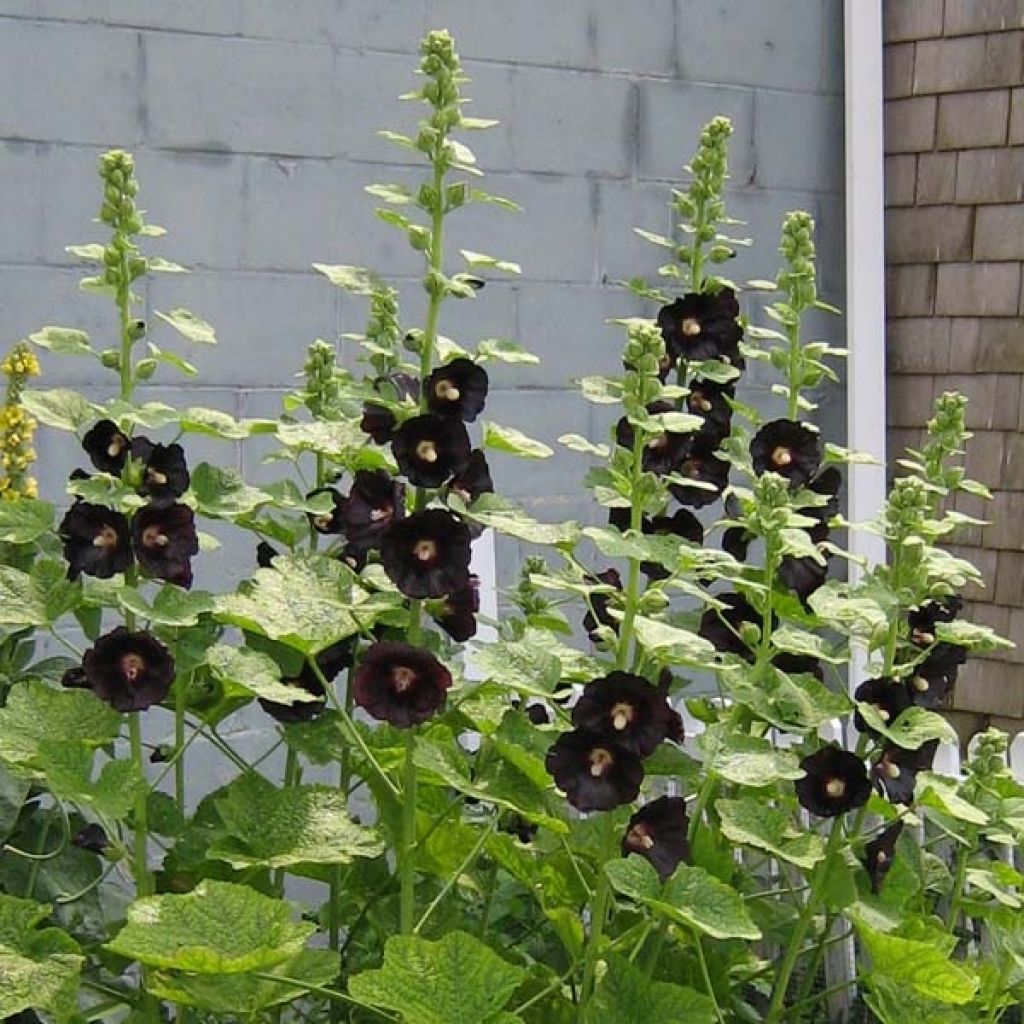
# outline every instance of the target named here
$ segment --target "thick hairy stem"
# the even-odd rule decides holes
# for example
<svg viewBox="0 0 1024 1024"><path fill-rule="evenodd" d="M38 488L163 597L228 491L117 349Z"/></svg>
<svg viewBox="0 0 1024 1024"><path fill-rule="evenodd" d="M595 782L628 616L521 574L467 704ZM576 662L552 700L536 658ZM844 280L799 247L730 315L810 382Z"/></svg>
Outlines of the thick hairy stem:
<svg viewBox="0 0 1024 1024"><path fill-rule="evenodd" d="M406 744L402 804L402 832L398 863L400 878L400 930L403 935L413 934L415 914L415 871L417 774L414 760L415 744L415 734L411 730L406 733Z"/></svg>

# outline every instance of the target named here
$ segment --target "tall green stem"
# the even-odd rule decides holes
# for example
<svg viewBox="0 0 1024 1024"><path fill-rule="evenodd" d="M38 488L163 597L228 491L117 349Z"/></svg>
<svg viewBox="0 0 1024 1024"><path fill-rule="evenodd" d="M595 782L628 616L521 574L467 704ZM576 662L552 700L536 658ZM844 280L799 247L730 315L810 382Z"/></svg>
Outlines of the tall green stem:
<svg viewBox="0 0 1024 1024"><path fill-rule="evenodd" d="M404 766L402 816L402 836L399 854L400 890L400 930L403 935L413 934L415 915L415 870L416 824L416 799L417 781L414 757L415 749L415 733L411 730L406 733L405 762Z"/></svg>
<svg viewBox="0 0 1024 1024"><path fill-rule="evenodd" d="M614 818L606 812L602 818L605 832L599 866L597 890L591 906L590 933L585 951L584 970L578 1005L577 1024L586 1024L588 1005L592 999L599 950L603 940L606 921L610 907L612 893L609 879L604 869L604 864L614 857L618 840L614 826Z"/></svg>

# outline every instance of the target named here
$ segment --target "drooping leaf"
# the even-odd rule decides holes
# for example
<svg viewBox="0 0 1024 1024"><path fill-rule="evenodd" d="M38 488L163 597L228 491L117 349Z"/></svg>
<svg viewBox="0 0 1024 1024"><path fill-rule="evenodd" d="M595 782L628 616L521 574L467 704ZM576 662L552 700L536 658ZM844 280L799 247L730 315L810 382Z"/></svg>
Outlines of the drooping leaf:
<svg viewBox="0 0 1024 1024"><path fill-rule="evenodd" d="M714 805L721 818L722 833L733 842L763 850L781 859L808 871L824 858L825 842L820 835L800 829L786 810L771 805L756 797L745 797L739 800L718 800Z"/></svg>
<svg viewBox="0 0 1024 1024"><path fill-rule="evenodd" d="M531 438L514 428L504 427L492 422L484 422L482 446L494 450L504 452L525 458L538 459L550 457L553 453L552 449L544 443Z"/></svg>
<svg viewBox="0 0 1024 1024"><path fill-rule="evenodd" d="M714 659L714 647L704 638L693 632L656 619L638 615L635 619L634 626L637 638L644 647L653 652L667 652L673 663L706 666Z"/></svg>
<svg viewBox="0 0 1024 1024"><path fill-rule="evenodd" d="M59 354L86 355L94 355L87 333L77 329L54 326L46 326L29 336L29 340L37 346Z"/></svg>
<svg viewBox="0 0 1024 1024"><path fill-rule="evenodd" d="M490 338L481 340L477 345L476 354L477 360L481 362L493 360L513 364L536 364L540 362L540 358L528 351L518 343L507 339Z"/></svg>
<svg viewBox="0 0 1024 1024"><path fill-rule="evenodd" d="M182 431L229 440L241 440L257 434L273 432L277 426L276 421L259 419L236 419L231 415L220 410L198 407L189 407L180 413L179 426Z"/></svg>
<svg viewBox="0 0 1024 1024"><path fill-rule="evenodd" d="M344 290L359 294L368 295L372 293L374 281L372 274L363 268L344 265L330 265L319 263L312 263L313 268L325 276L334 285Z"/></svg>
<svg viewBox="0 0 1024 1024"><path fill-rule="evenodd" d="M106 761L98 777L93 778L94 750L84 743L62 740L42 740L39 745L38 762L44 772L48 788L55 795L83 807L88 806L109 819L120 820L128 816L133 808L136 798L147 790L146 780L133 762L124 760Z"/></svg>
<svg viewBox="0 0 1024 1024"><path fill-rule="evenodd" d="M268 654L246 648L237 648L222 644L211 647L207 655L207 663L216 678L226 685L227 696L251 695L276 703L290 705L318 700L316 695L301 687L282 683L280 667Z"/></svg>
<svg viewBox="0 0 1024 1024"><path fill-rule="evenodd" d="M498 270L518 275L522 272L519 263L503 260L481 253L469 250L460 250L461 254L469 266L475 268L479 267Z"/></svg>
<svg viewBox="0 0 1024 1024"><path fill-rule="evenodd" d="M186 309L179 308L172 310L166 314L159 311L154 311L156 316L171 326L190 342L202 344L216 344L216 337L214 329L210 324L200 317Z"/></svg>
<svg viewBox="0 0 1024 1024"><path fill-rule="evenodd" d="M579 537L579 527L575 522L557 523L542 523L529 516L523 509L504 498L494 494L483 494L469 508L456 496L449 496L449 504L453 509L486 527L492 527L499 532L532 543L548 545L572 545Z"/></svg>
<svg viewBox="0 0 1024 1024"><path fill-rule="evenodd" d="M269 496L259 489L247 485L238 471L227 467L217 467L205 462L195 467L192 473L191 488L201 512L209 517L230 519L248 514L269 501Z"/></svg>
<svg viewBox="0 0 1024 1024"><path fill-rule="evenodd" d="M940 715L921 707L912 706L904 710L893 722L889 723L882 718L876 707L865 702L858 702L858 709L865 721L872 729L904 749L916 750L925 743L935 739L945 743L958 744L957 734L947 720Z"/></svg>
<svg viewBox="0 0 1024 1024"><path fill-rule="evenodd" d="M22 394L21 403L28 412L41 423L59 429L72 432L91 423L97 416L96 407L78 392L64 388L41 390L26 389Z"/></svg>

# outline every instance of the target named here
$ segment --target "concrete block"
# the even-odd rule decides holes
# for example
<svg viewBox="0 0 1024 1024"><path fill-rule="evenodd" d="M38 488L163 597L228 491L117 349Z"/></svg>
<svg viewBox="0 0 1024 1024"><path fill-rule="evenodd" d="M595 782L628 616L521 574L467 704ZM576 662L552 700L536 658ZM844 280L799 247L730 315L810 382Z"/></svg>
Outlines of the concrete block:
<svg viewBox="0 0 1024 1024"><path fill-rule="evenodd" d="M941 35L943 28L943 0L887 0L883 6L884 26L884 37L888 43L904 40L917 40Z"/></svg>
<svg viewBox="0 0 1024 1024"><path fill-rule="evenodd" d="M0 262L31 263L40 260L42 253L43 218L48 204L44 204L44 194L39 170L50 147L43 143L2 142L0 146L0 222L6 227L0 238Z"/></svg>
<svg viewBox="0 0 1024 1024"><path fill-rule="evenodd" d="M1017 260L1024 259L1024 205L1003 205L983 206L978 208L974 234L973 256L975 260Z"/></svg>
<svg viewBox="0 0 1024 1024"><path fill-rule="evenodd" d="M603 181L597 184L598 272L602 281L613 282L640 275L652 281L656 276L658 267L671 260L672 251L654 245L637 235L633 228L640 228L666 236L672 237L674 216L670 206L670 190L667 186Z"/></svg>
<svg viewBox="0 0 1024 1024"><path fill-rule="evenodd" d="M925 373L942 373L947 371L949 363L950 335L950 320L928 317L895 319L888 323L886 332L887 354L887 366L890 373L904 374Z"/></svg>
<svg viewBox="0 0 1024 1024"><path fill-rule="evenodd" d="M635 73L664 74L672 72L674 59L674 0L640 0L630 5L628 17L622 17L622 7L614 0L589 0L577 3L551 4L541 0L521 0L514 4L503 4L493 0L467 4L461 0L428 0L428 18L431 25L445 25L451 30L461 54L468 58L478 58L524 65L625 70Z"/></svg>
<svg viewBox="0 0 1024 1024"><path fill-rule="evenodd" d="M945 0L944 35L949 36L1003 31L1024 28L1024 8L1019 0Z"/></svg>
<svg viewBox="0 0 1024 1024"><path fill-rule="evenodd" d="M845 304L846 290L846 271L845 262L846 240L846 215L845 198L842 192L817 193L817 206L815 238L817 249L819 292L826 300L841 307ZM768 257L767 246L761 241L762 260L766 262ZM846 344L844 339L838 344Z"/></svg>
<svg viewBox="0 0 1024 1024"><path fill-rule="evenodd" d="M930 417L934 394L933 376L919 374L917 375L890 375L888 382L887 395L888 415L887 422L892 426L911 427L924 422Z"/></svg>
<svg viewBox="0 0 1024 1024"><path fill-rule="evenodd" d="M756 169L755 182L767 188L791 188L824 191L840 191L843 180L843 103L841 98L807 93L758 92L756 104Z"/></svg>
<svg viewBox="0 0 1024 1024"><path fill-rule="evenodd" d="M690 80L713 82L720 81L813 92L835 84L825 73L825 56L834 52L832 41L842 33L842 19L838 4L790 0L752 5L741 0L725 0L712 4L697 0L678 0L679 12L678 53L682 76Z"/></svg>
<svg viewBox="0 0 1024 1024"><path fill-rule="evenodd" d="M941 315L1006 316L1016 314L1020 291L1020 265L1015 263L952 263L940 265L937 269L935 312Z"/></svg>
<svg viewBox="0 0 1024 1024"><path fill-rule="evenodd" d="M913 89L914 44L910 42L885 46L883 56L883 72L884 94L886 99L895 99L912 95Z"/></svg>
<svg viewBox="0 0 1024 1024"><path fill-rule="evenodd" d="M0 135L6 139L58 140L65 142L130 147L138 141L142 128L141 80L142 54L139 33L77 24L46 24L5 20L0 35L0 92L8 98L0 114Z"/></svg>
<svg viewBox="0 0 1024 1024"><path fill-rule="evenodd" d="M641 177L663 179L677 183L683 176L682 169L696 151L702 127L715 116L722 115L731 118L734 131L730 141L729 162L732 187L738 188L749 184L754 168L754 94L746 89L700 85L687 82L646 80L639 84L639 173Z"/></svg>
<svg viewBox="0 0 1024 1024"><path fill-rule="evenodd" d="M936 101L933 96L896 100L886 103L884 128L886 153L918 152L931 149L934 145L935 129Z"/></svg>
<svg viewBox="0 0 1024 1024"><path fill-rule="evenodd" d="M604 177L623 177L631 171L634 158L636 130L636 101L631 83L625 78L579 72L519 67L513 79L513 101L516 113L514 124L514 144L516 164L522 170L588 174Z"/></svg>
<svg viewBox="0 0 1024 1024"><path fill-rule="evenodd" d="M918 94L944 93L1019 85L1024 64L1024 31L990 35L975 35L956 38L927 40L917 44L914 73L914 92Z"/></svg>
<svg viewBox="0 0 1024 1024"><path fill-rule="evenodd" d="M1024 373L1024 322L1018 317L1007 318L986 318L978 323L978 348L972 368L980 372Z"/></svg>
<svg viewBox="0 0 1024 1024"><path fill-rule="evenodd" d="M948 94L939 98L936 145L939 150L951 149L955 150L998 146L1006 143L1010 103L1010 91L1006 89Z"/></svg>
<svg viewBox="0 0 1024 1024"><path fill-rule="evenodd" d="M332 152L332 128L348 111L333 102L332 86L335 81L331 47L320 45L162 34L145 37L148 141L162 148L326 156Z"/></svg>
<svg viewBox="0 0 1024 1024"><path fill-rule="evenodd" d="M917 156L917 170L916 205L923 206L953 202L955 197L957 162L956 153L922 153Z"/></svg>
<svg viewBox="0 0 1024 1024"><path fill-rule="evenodd" d="M329 42L335 45L356 50L393 50L411 55L418 54L418 46L426 28L423 0L405 0L401 3L381 4L372 0L246 0L243 6L241 34L251 37L302 42Z"/></svg>
<svg viewBox="0 0 1024 1024"><path fill-rule="evenodd" d="M886 268L886 308L888 317L918 316L931 314L934 304L936 275L934 266L921 265L917 266L895 266Z"/></svg>
<svg viewBox="0 0 1024 1024"><path fill-rule="evenodd" d="M970 259L972 245L973 211L969 208L953 206L934 206L923 208L890 209L886 213L886 260L892 264L935 262L944 262Z"/></svg>
<svg viewBox="0 0 1024 1024"><path fill-rule="evenodd" d="M242 0L218 0L214 5L201 0L177 0L173 3L138 3L133 0L91 0L86 4L73 0L5 0L2 14L22 15L36 19L88 22L102 26L122 26L203 34L235 35L238 31L241 23Z"/></svg>
<svg viewBox="0 0 1024 1024"><path fill-rule="evenodd" d="M918 156L913 154L886 156L885 161L885 206L890 207L914 206L917 177ZM955 158L952 164L955 171Z"/></svg>

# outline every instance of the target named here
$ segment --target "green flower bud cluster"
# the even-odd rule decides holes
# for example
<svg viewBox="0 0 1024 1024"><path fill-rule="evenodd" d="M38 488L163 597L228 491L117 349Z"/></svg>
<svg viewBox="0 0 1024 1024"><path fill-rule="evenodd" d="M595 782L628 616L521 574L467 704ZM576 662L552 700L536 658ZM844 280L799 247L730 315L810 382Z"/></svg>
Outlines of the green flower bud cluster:
<svg viewBox="0 0 1024 1024"><path fill-rule="evenodd" d="M104 252L104 283L116 289L127 288L132 282L146 273L147 263L130 239L142 231L143 221L134 201L139 187L134 175L134 159L131 154L120 150L113 150L103 154L99 162L99 172L103 185L103 201L99 216L100 221L113 229L113 235Z"/></svg>
<svg viewBox="0 0 1024 1024"><path fill-rule="evenodd" d="M787 214L784 220L779 248L786 264L777 277L777 286L788 294L788 303L797 315L813 306L817 300L815 259L816 255L813 238L814 226L813 218L806 211L794 211Z"/></svg>
<svg viewBox="0 0 1024 1024"><path fill-rule="evenodd" d="M975 746L969 765L971 775L980 782L993 779L1006 774L1006 764L1008 748L1008 735L995 729L989 729L984 732L976 735L974 739Z"/></svg>
<svg viewBox="0 0 1024 1024"><path fill-rule="evenodd" d="M901 544L910 537L916 537L920 534L923 521L930 516L932 509L933 489L926 482L915 476L908 476L895 479L887 502L884 515L887 539L894 544Z"/></svg>
<svg viewBox="0 0 1024 1024"><path fill-rule="evenodd" d="M731 122L728 118L720 116L714 118L704 126L701 133L697 151L691 163L690 168L694 179L689 191L691 197L696 200L721 204L724 185L728 169L728 151L729 139L733 131Z"/></svg>
<svg viewBox="0 0 1024 1024"><path fill-rule="evenodd" d="M429 120L422 123L416 141L417 148L431 156L446 145L445 137L461 123L461 102L458 85L465 80L453 41L447 30L437 30L429 33L421 42L421 59L420 72L431 80L419 91L422 99L433 107L434 111ZM455 156L453 151L450 155L454 163Z"/></svg>
<svg viewBox="0 0 1024 1024"><path fill-rule="evenodd" d="M28 378L40 375L40 365L28 342L18 342L0 365L0 369L7 379L5 400L0 412L0 499L15 500L21 497L36 497L38 493L36 480L28 474L28 469L37 456L32 442L37 423L21 406L21 395Z"/></svg>
<svg viewBox="0 0 1024 1024"><path fill-rule="evenodd" d="M624 362L628 369L623 378L623 403L627 412L642 415L648 405L661 397L662 385L659 378L659 371L666 357L665 343L661 330L650 321L636 320L630 322L627 327L628 337L624 352Z"/></svg>
<svg viewBox="0 0 1024 1024"><path fill-rule="evenodd" d="M337 374L336 354L332 345L318 339L309 346L303 371L305 376L305 389L304 400L307 407L314 416L321 418L332 418L331 413L337 406L340 399L340 390Z"/></svg>
<svg viewBox="0 0 1024 1024"><path fill-rule="evenodd" d="M946 489L954 488L963 478L963 471L959 467L947 466L948 460L964 452L965 445L970 436L965 424L966 398L958 393L945 392L935 401L934 414L927 424L927 439L923 452L926 478L933 484Z"/></svg>

